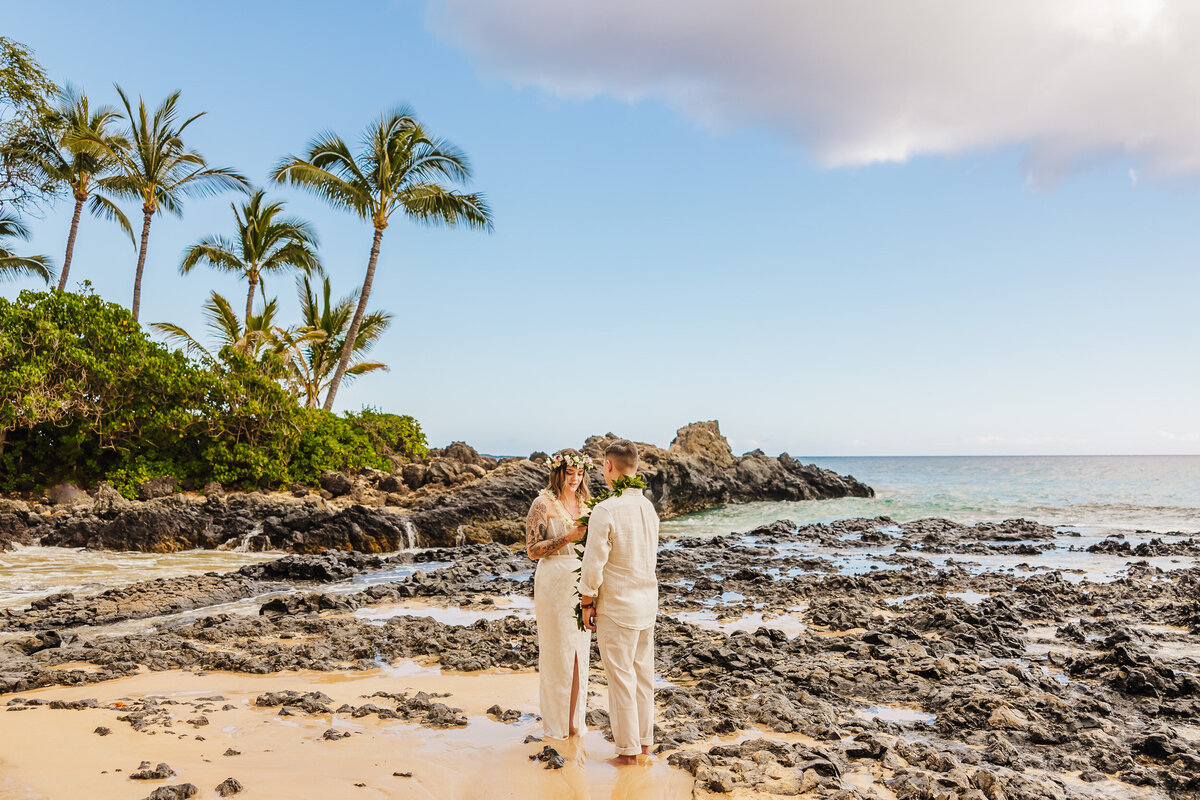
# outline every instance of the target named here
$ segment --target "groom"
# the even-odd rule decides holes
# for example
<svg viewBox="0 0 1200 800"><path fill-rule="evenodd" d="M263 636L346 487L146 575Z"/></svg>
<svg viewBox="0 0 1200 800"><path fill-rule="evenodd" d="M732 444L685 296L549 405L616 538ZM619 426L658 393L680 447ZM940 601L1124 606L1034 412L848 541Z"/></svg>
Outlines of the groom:
<svg viewBox="0 0 1200 800"><path fill-rule="evenodd" d="M638 752L649 755L653 741L654 715L653 681L654 677L653 635L658 601L656 567L659 521L656 510L639 488L628 488L596 505L591 511L580 579L581 606L585 627L597 631L597 642L609 685L609 714L620 765L635 765ZM609 444L604 453L603 475L608 486L618 489L624 481L637 475L638 450L632 442L622 439Z"/></svg>

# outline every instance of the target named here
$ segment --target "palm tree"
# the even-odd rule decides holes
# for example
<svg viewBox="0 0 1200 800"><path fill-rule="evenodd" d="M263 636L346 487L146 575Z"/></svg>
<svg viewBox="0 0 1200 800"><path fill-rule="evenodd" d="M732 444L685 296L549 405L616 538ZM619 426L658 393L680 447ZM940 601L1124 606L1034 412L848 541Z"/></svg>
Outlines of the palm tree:
<svg viewBox="0 0 1200 800"><path fill-rule="evenodd" d="M115 154L124 151L128 146L127 140L112 130L112 124L119 116L116 111L104 105L92 111L87 96L69 86L60 93L58 106L50 115L49 124L40 127L19 154L33 169L45 185L68 188L76 201L57 290L63 291L66 287L83 206L90 199L89 210L94 216L116 221L134 242L132 228L124 213L109 199L100 193L108 189L115 177L109 174L117 167L118 160Z"/></svg>
<svg viewBox="0 0 1200 800"><path fill-rule="evenodd" d="M187 274L199 263L206 262L215 268L241 274L249 284L244 318L248 326L251 317L256 289L264 273L295 269L307 274L321 269L315 250L317 238L307 222L294 218L281 216L284 204L280 201L264 203L264 190L257 190L243 205L231 204L236 219L237 237L234 241L218 236L207 237L188 248L180 265L181 274Z"/></svg>
<svg viewBox="0 0 1200 800"><path fill-rule="evenodd" d="M322 393L327 390L336 371L346 340L346 336L358 299L358 290L334 303L331 297L331 285L328 277L324 278L320 297L314 292L306 276L298 284L302 321L301 330L319 332L322 336L311 339L291 360L290 367L293 381L307 408L317 408ZM370 372L389 369L385 363L364 361L363 356L378 340L390 324L393 315L386 312L372 312L363 317L353 347L349 350L353 362L345 372L347 379Z"/></svg>
<svg viewBox="0 0 1200 800"><path fill-rule="evenodd" d="M54 270L48 258L44 256L17 256L6 248L4 240L9 238L30 239L30 231L21 221L7 213L0 212L0 278L31 276L41 277L47 284L54 278Z"/></svg>
<svg viewBox="0 0 1200 800"><path fill-rule="evenodd" d="M492 214L482 195L457 191L442 185L439 180L462 184L470 179L471 171L466 157L448 142L431 137L407 108L402 107L381 115L364 133L362 151L355 156L341 138L332 133L321 133L311 141L304 158L290 155L281 160L272 173L273 180L306 188L335 207L353 212L374 226L374 238L358 302L345 339L355 343L366 312L375 273L382 237L394 213L398 211L416 221L428 224L464 225L492 230ZM351 348L344 348L326 394L324 408L329 411L352 358Z"/></svg>
<svg viewBox="0 0 1200 800"><path fill-rule="evenodd" d="M227 299L214 290L204 305L206 325L214 334L218 346L214 353L182 327L172 323L161 322L151 323L150 327L165 336L192 355L211 365L220 363L220 351L226 347L254 361L260 361L268 353L278 354L286 361L291 361L301 346L323 335L303 329L285 329L274 324L278 308L277 299L266 300L262 314L251 316L244 324Z"/></svg>
<svg viewBox="0 0 1200 800"><path fill-rule="evenodd" d="M125 107L129 130L130 148L122 151L107 150L118 158L119 170L108 187L113 194L142 201L143 221L131 310L135 320L139 317L142 280L152 217L163 210L181 216L184 197L211 195L227 189L248 191L248 181L233 169L209 167L203 156L185 146L181 137L188 127L205 113L197 113L179 124L177 110L179 91L171 93L152 115L148 114L143 98L139 98L139 106L136 115L129 99L118 85L117 90Z"/></svg>

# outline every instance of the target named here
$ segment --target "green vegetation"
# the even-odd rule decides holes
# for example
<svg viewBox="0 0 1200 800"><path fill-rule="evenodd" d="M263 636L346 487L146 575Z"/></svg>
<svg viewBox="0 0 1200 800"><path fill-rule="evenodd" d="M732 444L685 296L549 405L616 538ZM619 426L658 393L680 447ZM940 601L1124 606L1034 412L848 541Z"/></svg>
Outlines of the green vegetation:
<svg viewBox="0 0 1200 800"><path fill-rule="evenodd" d="M18 153L33 134L44 127L54 127L51 106L58 90L28 47L0 35L0 211L7 207L16 210L36 203L44 197L53 195L57 187L44 182Z"/></svg>
<svg viewBox="0 0 1200 800"><path fill-rule="evenodd" d="M248 290L244 319L249 325L256 289L264 274L296 269L306 275L322 269L316 252L317 238L310 225L301 219L281 217L284 203L280 201L264 203L264 192L258 189L240 209L235 203L232 207L236 223L236 238L232 240L218 236L206 237L186 251L179 272L186 274L199 264L206 263L216 269L239 274L247 280Z"/></svg>
<svg viewBox="0 0 1200 800"><path fill-rule="evenodd" d="M374 236L366 273L346 339L356 342L372 287L384 231L396 212L425 224L463 225L491 230L492 214L482 194L463 193L440 184L439 180L461 183L470 180L471 172L466 156L445 140L433 138L415 118L411 110L403 107L382 116L363 133L364 150L355 156L337 134L323 134L311 140L306 157L287 156L277 165L272 176L275 181L305 188L337 208L350 211L373 225ZM324 409L331 409L340 384L350 365L352 352L344 347L328 388Z"/></svg>
<svg viewBox="0 0 1200 800"><path fill-rule="evenodd" d="M0 279L18 276L29 276L40 277L48 283L54 276L53 266L45 256L21 256L8 249L10 245L8 240L15 239L25 240L29 238L29 231L21 221L0 211Z"/></svg>
<svg viewBox="0 0 1200 800"><path fill-rule="evenodd" d="M83 206L90 200L89 211L95 216L117 222L133 242L133 233L126 215L103 193L112 187L117 160L112 154L129 145L124 137L112 130L119 115L113 109L103 106L91 110L89 98L69 87L60 94L58 107L48 114L48 123L34 130L18 154L45 185L70 193L75 202L58 288L61 292L66 287Z"/></svg>
<svg viewBox="0 0 1200 800"><path fill-rule="evenodd" d="M0 491L32 489L68 480L87 486L108 479L129 495L146 478L168 474L197 487L210 480L241 487L277 487L295 481L313 484L324 469L391 468L394 458L420 457L428 451L424 437L415 419L370 411L341 416L322 410L301 408L280 380L287 378L285 361L269 351L256 360L229 347L222 348L219 359L203 365L149 338L127 310L91 294L25 291L14 301L0 299Z"/></svg>
<svg viewBox="0 0 1200 800"><path fill-rule="evenodd" d="M465 154L427 130L408 107L395 108L369 125L356 153L333 132L314 137L303 156L284 156L268 176L276 183L301 188L371 224L374 234L365 276L358 289L337 300L318 254L318 234L309 222L284 215L284 201L270 198L233 168L212 166L190 143L194 123L206 113L182 114L177 90L152 109L117 86L121 109L97 104L74 88L59 89L26 46L0 36L0 279L31 276L50 283L57 273L49 257L17 253L30 231L18 215L68 195L74 204L57 292L22 292L16 300L0 299L0 491L40 487L67 480L87 485L107 478L128 493L148 477L168 475L197 485L212 480L245 487L279 486L293 481L312 482L326 469L385 468L428 452L416 420L370 409L340 416L331 413L341 384L388 367L367 355L388 329L393 315L369 307L384 232L396 216L422 224L492 230L492 213L483 195L465 190L472 172ZM232 190L250 195L233 205L234 225L227 236L205 235L183 253L178 270L185 275L201 265L240 275L248 284L243 312L216 290L203 303L208 332L203 340L169 319L148 326L167 343L154 342L138 322L152 219L164 211L181 217L186 200ZM129 311L96 297L85 280L81 293L66 292L84 206L92 215L119 224L137 249ZM266 295L265 277L298 272L299 323L282 321L278 299ZM122 203L141 209L140 241Z"/></svg>
<svg viewBox="0 0 1200 800"><path fill-rule="evenodd" d="M329 277L324 277L322 285L322 295L318 298L306 277L298 285L301 311L304 328L322 334L306 341L290 362L292 378L306 407L317 408L321 393L328 390L345 345L347 332L354 309L358 303L358 290L334 303ZM350 352L351 366L344 372L347 380L371 372L389 369L385 363L364 361L365 354L376 343L390 325L392 314L385 312L378 311L365 314Z"/></svg>
<svg viewBox="0 0 1200 800"><path fill-rule="evenodd" d="M111 191L123 198L141 201L143 220L131 309L134 320L139 318L142 279L146 259L151 222L154 215L165 211L181 217L185 197L210 195L227 189L244 190L249 186L247 180L233 169L209 167L203 156L185 146L182 137L187 128L205 113L198 113L179 123L177 106L180 93L176 91L167 97L151 116L140 96L136 115L126 94L118 87L118 92L124 105L129 126L129 147L114 148L97 138L91 139L92 143L108 151L117 161L118 172L110 183Z"/></svg>

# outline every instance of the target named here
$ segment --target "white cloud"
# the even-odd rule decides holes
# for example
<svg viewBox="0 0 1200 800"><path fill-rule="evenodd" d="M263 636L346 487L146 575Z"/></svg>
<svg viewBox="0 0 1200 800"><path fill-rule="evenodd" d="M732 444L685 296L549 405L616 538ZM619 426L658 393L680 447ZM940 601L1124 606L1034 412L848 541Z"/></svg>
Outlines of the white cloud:
<svg viewBox="0 0 1200 800"><path fill-rule="evenodd" d="M984 4L949 0L741 0L429 0L433 25L472 54L485 71L569 98L607 95L627 100L660 99L703 125L724 129L749 123L777 130L825 166L859 165L1014 146L1024 147L1026 172L1036 182L1051 181L1078 166L1109 158L1131 158L1145 177L1200 172L1200 5L1184 0L1009 0Z"/></svg>

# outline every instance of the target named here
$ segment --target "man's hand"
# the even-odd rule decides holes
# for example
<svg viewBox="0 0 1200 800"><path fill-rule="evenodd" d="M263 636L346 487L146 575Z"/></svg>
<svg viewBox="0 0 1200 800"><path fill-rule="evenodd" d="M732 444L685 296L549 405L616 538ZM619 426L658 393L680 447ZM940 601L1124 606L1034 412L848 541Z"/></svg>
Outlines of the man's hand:
<svg viewBox="0 0 1200 800"><path fill-rule="evenodd" d="M567 534L565 534L566 541L571 543L581 541L587 533L587 528L584 526L576 525L569 530Z"/></svg>
<svg viewBox="0 0 1200 800"><path fill-rule="evenodd" d="M596 631L595 616L595 603L582 607L582 617L584 626L587 630Z"/></svg>

